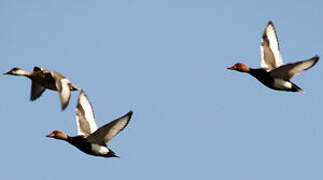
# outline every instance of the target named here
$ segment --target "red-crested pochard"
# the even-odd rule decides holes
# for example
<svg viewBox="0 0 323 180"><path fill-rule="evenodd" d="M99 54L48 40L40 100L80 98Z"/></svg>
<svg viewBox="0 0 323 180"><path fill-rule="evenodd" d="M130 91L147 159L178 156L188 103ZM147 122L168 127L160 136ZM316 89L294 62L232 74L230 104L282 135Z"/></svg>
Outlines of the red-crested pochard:
<svg viewBox="0 0 323 180"><path fill-rule="evenodd" d="M299 73L310 68L316 64L319 59L319 56L315 56L310 59L284 65L280 54L279 43L277 37L275 28L272 22L270 20L263 33L261 45L261 68L255 69L249 67L243 63L237 63L228 69L247 73L251 75L257 79L262 83L268 87L272 89L285 91L298 92L304 92L304 90L297 86L297 85L290 81L290 79Z"/></svg>
<svg viewBox="0 0 323 180"><path fill-rule="evenodd" d="M71 137L67 135L63 132L57 129L47 136L53 138L66 141L76 147L83 152L91 155L105 157L120 157L109 148L105 145L111 140L122 130L127 126L130 120L133 113L134 112L130 111L123 116L97 129L97 127L94 116L94 112L92 106L83 90L81 90L78 100L76 118L77 122L78 134L77 136Z"/></svg>
<svg viewBox="0 0 323 180"><path fill-rule="evenodd" d="M68 79L58 72L46 70L46 69L38 67L34 67L33 72L28 72L20 68L14 67L16 68L13 68L9 71L2 74L7 75L24 76L32 80L31 89L31 93L30 100L33 101L40 97L45 90L48 89L56 91L58 90L61 103L62 110L64 110L67 106L69 102L70 96L71 95L70 91L74 91L79 90L79 88L71 83Z"/></svg>

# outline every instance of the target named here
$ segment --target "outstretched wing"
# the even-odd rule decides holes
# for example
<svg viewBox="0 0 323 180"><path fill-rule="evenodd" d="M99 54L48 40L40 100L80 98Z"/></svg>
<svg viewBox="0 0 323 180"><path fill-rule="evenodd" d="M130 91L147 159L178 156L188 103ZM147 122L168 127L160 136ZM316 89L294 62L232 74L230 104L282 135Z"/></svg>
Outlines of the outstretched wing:
<svg viewBox="0 0 323 180"><path fill-rule="evenodd" d="M280 53L279 43L278 40L275 28L272 22L270 20L269 22L265 29L262 37L261 46L261 67L267 70L271 70L276 68L282 65L283 63Z"/></svg>
<svg viewBox="0 0 323 180"><path fill-rule="evenodd" d="M294 76L301 72L310 68L316 64L319 59L319 56L315 56L310 59L293 63L288 64L281 66L280 67L269 72L273 77L276 77L281 78L285 80L289 80Z"/></svg>
<svg viewBox="0 0 323 180"><path fill-rule="evenodd" d="M33 71L34 72L46 72L48 71L43 68L36 66L34 66Z"/></svg>
<svg viewBox="0 0 323 180"><path fill-rule="evenodd" d="M46 88L39 84L33 81L32 80L31 93L30 100L33 101L35 100L42 95L42 94L46 89Z"/></svg>
<svg viewBox="0 0 323 180"><path fill-rule="evenodd" d="M89 135L97 130L97 126L95 121L94 112L92 106L83 90L81 90L78 100L76 116L77 123L78 135L89 136Z"/></svg>
<svg viewBox="0 0 323 180"><path fill-rule="evenodd" d="M100 144L109 142L112 139L121 131L127 126L130 120L133 113L134 112L130 111L128 113L121 117L103 126L96 131L88 137L88 140L91 142Z"/></svg>
<svg viewBox="0 0 323 180"><path fill-rule="evenodd" d="M31 89L31 93L30 100L33 101L40 97L42 94L46 89L45 87L38 83L34 81L32 81ZM36 65L33 69L33 72L37 72L41 74L41 75L45 75L42 73L47 71L43 68L41 68L37 66Z"/></svg>

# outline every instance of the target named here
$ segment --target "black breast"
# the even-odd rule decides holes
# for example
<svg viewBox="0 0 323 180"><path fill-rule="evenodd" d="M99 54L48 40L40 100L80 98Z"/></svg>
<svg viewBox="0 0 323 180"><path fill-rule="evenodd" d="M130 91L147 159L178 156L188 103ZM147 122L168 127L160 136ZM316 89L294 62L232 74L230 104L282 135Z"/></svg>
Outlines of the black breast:
<svg viewBox="0 0 323 180"><path fill-rule="evenodd" d="M77 136L73 137L68 137L67 142L68 142L74 146L76 147L83 152L88 154L92 154L93 156L93 153L91 147L91 143L88 142L87 139L82 136Z"/></svg>
<svg viewBox="0 0 323 180"><path fill-rule="evenodd" d="M274 88L273 87L274 80L267 71L261 68L259 69L250 69L249 74L256 78L258 80L265 85L270 88Z"/></svg>

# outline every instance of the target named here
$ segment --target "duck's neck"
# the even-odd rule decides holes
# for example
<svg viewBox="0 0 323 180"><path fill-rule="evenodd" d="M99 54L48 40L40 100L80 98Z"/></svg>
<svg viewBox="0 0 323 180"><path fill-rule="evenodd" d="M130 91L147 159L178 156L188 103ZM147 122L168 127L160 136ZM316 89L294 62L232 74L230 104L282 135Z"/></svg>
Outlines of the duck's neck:
<svg viewBox="0 0 323 180"><path fill-rule="evenodd" d="M74 144L80 141L84 141L85 138L82 136L76 136L72 137L68 136L67 137L66 139L62 139L72 144Z"/></svg>
<svg viewBox="0 0 323 180"><path fill-rule="evenodd" d="M71 141L72 138L69 136L68 135L66 139L61 139L68 142Z"/></svg>
<svg viewBox="0 0 323 180"><path fill-rule="evenodd" d="M246 73L252 74L254 70L255 69L250 68L249 69Z"/></svg>
<svg viewBox="0 0 323 180"><path fill-rule="evenodd" d="M22 69L20 69L13 74L17 76L22 76L31 77L32 73L24 70Z"/></svg>
<svg viewBox="0 0 323 180"><path fill-rule="evenodd" d="M268 73L265 69L259 68L257 69L249 68L249 70L250 71L246 72L252 75L259 74L264 74Z"/></svg>

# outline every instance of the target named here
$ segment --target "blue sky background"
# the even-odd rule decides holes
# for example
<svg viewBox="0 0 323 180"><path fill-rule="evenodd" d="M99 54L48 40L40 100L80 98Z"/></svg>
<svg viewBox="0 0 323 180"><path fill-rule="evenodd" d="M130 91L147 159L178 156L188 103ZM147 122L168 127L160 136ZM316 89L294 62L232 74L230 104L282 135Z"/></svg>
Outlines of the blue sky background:
<svg viewBox="0 0 323 180"><path fill-rule="evenodd" d="M240 60L253 67L260 67L260 39L267 22L271 19L275 24L280 42L282 56L285 63L307 59L317 54L323 56L322 43L323 22L322 1L317 0L299 1L246 1L176 0L154 1L148 0L88 1L72 0L68 1L38 0L24 1L0 0L0 46L1 72L5 72L16 66L31 71L35 65L60 72L78 86L84 89L93 105L98 126L103 125L131 110L134 115L129 125L109 145L121 158L103 158L90 156L79 151L74 147L62 141L45 138L52 130L59 129L72 136L76 135L75 110L78 92L73 92L70 105L61 113L58 93L47 90L36 102L29 102L31 80L22 77L2 76L1 81L2 87L0 111L2 118L0 168L0 179L18 180L22 179L45 180L66 179L149 179L159 180L170 179L268 180L303 179L319 180L323 179L323 126L322 115L323 101L322 63L294 78L294 82L305 90L307 94L281 92L270 90L248 75L230 71L225 68Z"/></svg>

